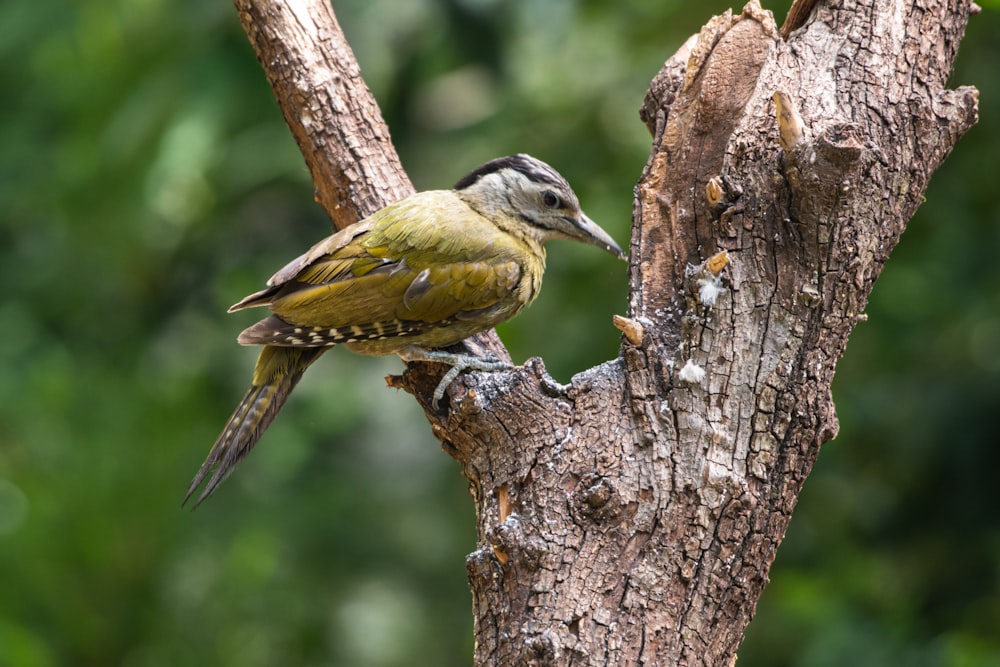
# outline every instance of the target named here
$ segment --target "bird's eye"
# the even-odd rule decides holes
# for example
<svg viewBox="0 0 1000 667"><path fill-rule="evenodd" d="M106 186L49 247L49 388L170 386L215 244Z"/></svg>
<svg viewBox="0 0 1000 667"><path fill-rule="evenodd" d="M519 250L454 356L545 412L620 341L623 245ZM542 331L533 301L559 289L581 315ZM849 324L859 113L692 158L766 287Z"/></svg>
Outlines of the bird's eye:
<svg viewBox="0 0 1000 667"><path fill-rule="evenodd" d="M551 191L546 191L542 193L542 201L547 208L553 209L558 208L561 203L560 198L556 194Z"/></svg>

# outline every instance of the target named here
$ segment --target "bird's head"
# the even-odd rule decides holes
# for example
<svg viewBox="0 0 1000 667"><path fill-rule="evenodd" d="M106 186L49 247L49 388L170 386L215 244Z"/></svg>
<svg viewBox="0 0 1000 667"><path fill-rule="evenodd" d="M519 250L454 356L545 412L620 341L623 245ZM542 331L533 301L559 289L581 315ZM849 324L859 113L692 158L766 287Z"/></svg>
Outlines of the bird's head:
<svg viewBox="0 0 1000 667"><path fill-rule="evenodd" d="M471 206L487 217L509 220L513 224L523 225L524 230L542 242L558 238L580 241L603 249L625 260L625 254L611 236L582 212L578 199L565 179L549 165L526 154L519 154L491 160L461 179L454 187L455 191Z"/></svg>

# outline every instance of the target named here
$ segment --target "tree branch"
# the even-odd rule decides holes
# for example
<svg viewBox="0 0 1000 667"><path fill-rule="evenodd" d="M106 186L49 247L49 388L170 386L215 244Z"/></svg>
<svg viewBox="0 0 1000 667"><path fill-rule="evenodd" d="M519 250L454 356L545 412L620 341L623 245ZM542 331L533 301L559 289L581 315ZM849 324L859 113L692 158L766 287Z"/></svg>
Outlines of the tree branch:
<svg viewBox="0 0 1000 667"><path fill-rule="evenodd" d="M269 0L234 0L243 27L273 90L285 119L304 157L314 181L317 201L328 213L336 228L342 228L413 192L413 188L401 165L376 101L361 77L359 67L327 0L299 0L284 2Z"/></svg>
<svg viewBox="0 0 1000 667"><path fill-rule="evenodd" d="M801 488L821 445L839 428L830 395L834 366L863 311L873 282L917 206L932 173L977 118L977 93L973 88L943 89L973 4L967 0L858 1L847 4L819 3L795 16L795 30L781 36L770 15L752 1L739 16L716 16L667 63L652 84L641 113L653 136L653 148L637 190L630 270L631 296L621 357L556 385L537 359L512 372L465 376L444 413L428 412L435 434L462 467L477 505L478 548L466 560L476 620L476 665L627 664L732 665ZM340 225L411 190L326 2L307 0L287 5L237 0L241 18L317 183L318 198Z"/></svg>

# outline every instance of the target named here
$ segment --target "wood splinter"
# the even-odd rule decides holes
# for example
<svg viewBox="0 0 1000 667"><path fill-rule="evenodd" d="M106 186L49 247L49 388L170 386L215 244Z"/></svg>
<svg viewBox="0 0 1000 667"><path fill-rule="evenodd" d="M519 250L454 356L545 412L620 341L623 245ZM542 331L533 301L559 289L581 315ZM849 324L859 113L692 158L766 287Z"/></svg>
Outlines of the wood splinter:
<svg viewBox="0 0 1000 667"><path fill-rule="evenodd" d="M706 200L709 206L715 206L721 202L725 193L721 177L717 175L710 179L706 185Z"/></svg>
<svg viewBox="0 0 1000 667"><path fill-rule="evenodd" d="M725 249L720 252L715 254L706 261L706 269L714 276L718 276L721 272L730 262L730 258L728 253Z"/></svg>
<svg viewBox="0 0 1000 667"><path fill-rule="evenodd" d="M613 325L620 330L631 344L637 346L641 345L644 338L644 327L638 321L618 315L613 315Z"/></svg>
<svg viewBox="0 0 1000 667"><path fill-rule="evenodd" d="M776 115L779 132L779 142L786 154L791 153L804 136L804 122L798 111L794 101L789 94L781 90L777 90L772 96L776 106Z"/></svg>

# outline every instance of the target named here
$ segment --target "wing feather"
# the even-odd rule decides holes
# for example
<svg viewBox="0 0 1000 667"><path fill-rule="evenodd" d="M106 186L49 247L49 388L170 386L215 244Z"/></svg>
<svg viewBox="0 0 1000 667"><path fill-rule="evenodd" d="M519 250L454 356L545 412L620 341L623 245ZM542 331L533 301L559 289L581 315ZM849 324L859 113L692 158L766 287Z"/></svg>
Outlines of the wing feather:
<svg viewBox="0 0 1000 667"><path fill-rule="evenodd" d="M373 217L347 227L317 243L305 253L290 262L271 277L267 282L268 287L278 286L298 278L308 268L316 264L325 258L335 258L354 241L370 231L374 223Z"/></svg>
<svg viewBox="0 0 1000 667"><path fill-rule="evenodd" d="M485 314L499 321L524 305L514 296L523 273L518 258L524 251L519 242L476 213L450 191L433 191L416 194L377 212L369 218L320 242L272 276L268 288L241 301L233 309L269 304L274 315L241 333L240 342L247 344L296 345L314 346L413 335Z"/></svg>

